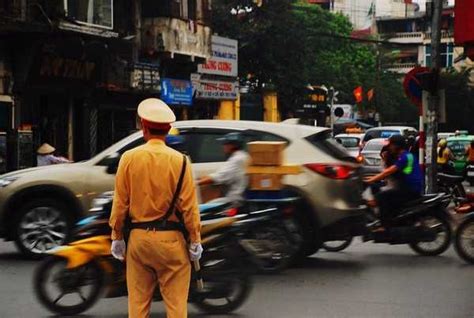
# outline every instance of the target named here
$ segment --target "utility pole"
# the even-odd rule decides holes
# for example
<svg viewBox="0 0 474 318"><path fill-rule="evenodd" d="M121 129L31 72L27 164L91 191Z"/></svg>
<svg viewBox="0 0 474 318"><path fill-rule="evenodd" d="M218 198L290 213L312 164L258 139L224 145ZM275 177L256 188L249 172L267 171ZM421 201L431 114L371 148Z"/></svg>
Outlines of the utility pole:
<svg viewBox="0 0 474 318"><path fill-rule="evenodd" d="M440 63L441 22L442 9L443 5L443 0L433 0L432 5L432 17L431 40L431 52L432 82L430 86L430 89L428 101L427 124L426 155L426 187L427 193L435 193L437 190L437 181L436 183L437 168L437 113L439 106L439 85Z"/></svg>
<svg viewBox="0 0 474 318"><path fill-rule="evenodd" d="M334 115L334 106L335 90L333 86L331 86L329 90L330 104L330 126L333 136L334 136Z"/></svg>

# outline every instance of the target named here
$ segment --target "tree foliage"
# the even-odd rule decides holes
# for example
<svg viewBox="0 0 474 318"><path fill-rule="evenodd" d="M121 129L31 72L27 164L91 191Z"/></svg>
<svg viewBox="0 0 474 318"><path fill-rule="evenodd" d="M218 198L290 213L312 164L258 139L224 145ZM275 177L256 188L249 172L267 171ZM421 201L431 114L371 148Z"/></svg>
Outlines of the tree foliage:
<svg viewBox="0 0 474 318"><path fill-rule="evenodd" d="M460 71L457 71L453 69L441 74L441 85L445 90L447 124L439 124L439 130L442 131L467 130L474 134L474 93L473 88L474 84L472 80L473 69L468 68Z"/></svg>
<svg viewBox="0 0 474 318"><path fill-rule="evenodd" d="M250 75L262 84L274 84L278 92L280 109L283 114L298 107L306 97L307 92L305 88L308 84L332 86L339 92L339 103L353 103L353 89L360 85L366 90L376 87L378 109L385 121L416 120L416 109L405 99L399 78L393 74L385 73L377 75L377 51L374 45L361 44L350 40L327 36L327 34L350 36L352 29L350 21L344 15L334 14L315 5L287 0L273 0L268 2L254 13L240 19L230 15L231 8L237 5L238 1L216 0L214 4L213 29L216 33L239 40L239 74L243 77ZM369 103L365 100L364 108L373 108L375 100Z"/></svg>

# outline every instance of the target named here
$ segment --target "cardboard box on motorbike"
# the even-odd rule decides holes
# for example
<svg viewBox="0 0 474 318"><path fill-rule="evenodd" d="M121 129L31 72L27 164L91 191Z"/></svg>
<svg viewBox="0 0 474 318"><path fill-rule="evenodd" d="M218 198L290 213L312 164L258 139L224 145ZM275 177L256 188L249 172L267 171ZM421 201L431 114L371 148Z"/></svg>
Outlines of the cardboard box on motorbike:
<svg viewBox="0 0 474 318"><path fill-rule="evenodd" d="M297 165L284 164L284 151L286 146L286 142L274 142L257 141L248 143L248 149L251 159L251 163L247 169L247 173L249 176L249 189L256 191L276 191L280 190L284 187L283 178L286 175L301 173L301 167Z"/></svg>

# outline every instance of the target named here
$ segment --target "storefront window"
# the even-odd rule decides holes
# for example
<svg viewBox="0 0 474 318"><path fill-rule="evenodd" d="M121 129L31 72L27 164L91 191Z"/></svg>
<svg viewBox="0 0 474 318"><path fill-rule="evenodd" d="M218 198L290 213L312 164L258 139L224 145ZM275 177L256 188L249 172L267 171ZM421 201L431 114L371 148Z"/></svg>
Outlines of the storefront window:
<svg viewBox="0 0 474 318"><path fill-rule="evenodd" d="M74 19L80 23L109 29L113 29L113 0L65 0L65 9L66 13L69 17Z"/></svg>

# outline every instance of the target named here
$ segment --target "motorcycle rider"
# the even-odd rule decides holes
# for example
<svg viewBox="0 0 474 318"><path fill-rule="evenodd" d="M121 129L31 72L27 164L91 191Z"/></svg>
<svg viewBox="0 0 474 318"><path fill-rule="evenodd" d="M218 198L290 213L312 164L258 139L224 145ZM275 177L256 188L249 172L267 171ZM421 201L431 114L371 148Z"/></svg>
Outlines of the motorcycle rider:
<svg viewBox="0 0 474 318"><path fill-rule="evenodd" d="M398 173L397 182L397 186L387 190L379 192L376 196L376 201L380 209L380 217L383 227L380 231L390 227L391 221L403 203L419 198L422 192L423 183L423 179L421 170L414 155L406 150L407 146L405 138L400 135L395 135L390 137L388 147L390 154L397 158L395 162L380 173L372 177L367 177L365 180L366 183L371 184L385 179Z"/></svg>
<svg viewBox="0 0 474 318"><path fill-rule="evenodd" d="M465 156L466 154L467 160L468 165L474 165L474 140L472 140L470 144L466 149Z"/></svg>
<svg viewBox="0 0 474 318"><path fill-rule="evenodd" d="M200 219L196 193L190 165L187 159L180 153L166 146L164 141L176 117L169 107L160 99L150 98L141 102L138 107L138 114L141 119L146 144L126 152L122 156L117 171L112 211L109 223L112 229L112 255L122 261L126 258L127 263L126 270L128 292L129 316L134 318L149 317L151 304L155 288L158 282L165 304L168 318L187 318L187 303L190 281L191 268L190 261L198 260L203 250L200 243ZM127 249L123 238L123 227L127 216L129 216L131 230ZM189 235L190 243L189 252L179 223L183 224Z"/></svg>
<svg viewBox="0 0 474 318"><path fill-rule="evenodd" d="M246 168L249 158L249 156L247 152L243 150L244 144L244 139L241 133L237 132L232 132L219 139L223 144L223 149L228 159L216 172L202 178L198 180L198 185L208 185L212 184L225 186L225 197L211 201L214 202L230 202L237 206L241 205L244 199L244 193L247 187L248 181L246 174Z"/></svg>
<svg viewBox="0 0 474 318"><path fill-rule="evenodd" d="M437 160L438 168L439 172L443 172L445 173L452 174L454 173L454 169L452 165L452 161L455 159L453 154L449 148L446 139L441 139L438 144L437 155Z"/></svg>

